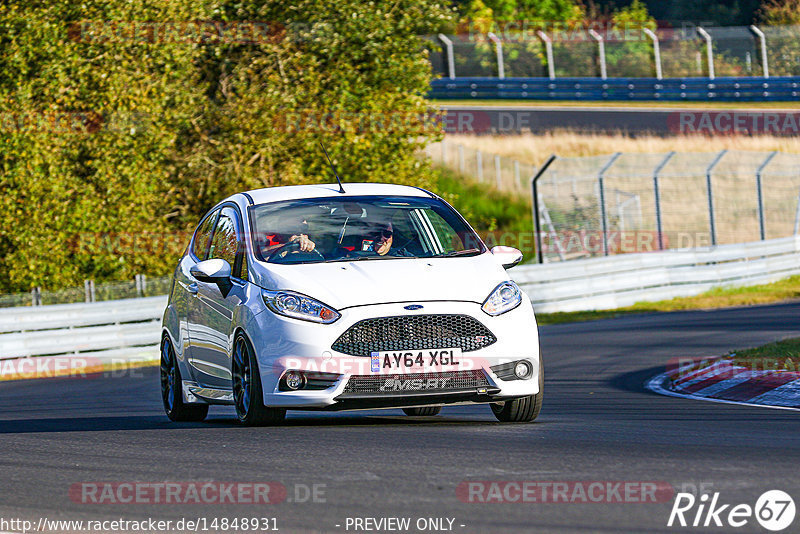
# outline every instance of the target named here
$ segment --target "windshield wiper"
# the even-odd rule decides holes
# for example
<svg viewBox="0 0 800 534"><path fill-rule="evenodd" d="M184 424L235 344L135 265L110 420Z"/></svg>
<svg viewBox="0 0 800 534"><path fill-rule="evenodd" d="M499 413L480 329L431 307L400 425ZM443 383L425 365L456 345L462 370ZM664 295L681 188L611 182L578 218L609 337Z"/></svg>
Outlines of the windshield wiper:
<svg viewBox="0 0 800 534"><path fill-rule="evenodd" d="M481 252L480 249L474 248L469 249L447 252L449 253L438 254L432 257L452 257L465 255L479 253Z"/></svg>

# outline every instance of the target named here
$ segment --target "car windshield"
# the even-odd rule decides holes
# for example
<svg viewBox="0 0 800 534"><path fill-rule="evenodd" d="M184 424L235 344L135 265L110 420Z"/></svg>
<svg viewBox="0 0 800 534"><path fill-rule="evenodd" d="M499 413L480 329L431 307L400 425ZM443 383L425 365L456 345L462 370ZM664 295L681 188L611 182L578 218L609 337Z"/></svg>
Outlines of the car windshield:
<svg viewBox="0 0 800 534"><path fill-rule="evenodd" d="M423 258L478 255L485 250L480 239L454 210L439 199L395 196L361 196L355 197L304 199L263 204L250 208L253 223L255 253L258 259L265 262L290 264L410 258Z"/></svg>

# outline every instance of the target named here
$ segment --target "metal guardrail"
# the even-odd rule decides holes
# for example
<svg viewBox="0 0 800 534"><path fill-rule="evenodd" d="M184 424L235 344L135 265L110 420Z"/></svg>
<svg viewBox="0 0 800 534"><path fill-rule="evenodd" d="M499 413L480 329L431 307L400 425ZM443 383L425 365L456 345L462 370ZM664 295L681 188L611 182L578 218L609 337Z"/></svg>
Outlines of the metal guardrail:
<svg viewBox="0 0 800 534"><path fill-rule="evenodd" d="M601 257L553 264L522 265L511 271L512 277L530 297L537 312L575 311L597 309L610 309L642 302L694 295L719 286L738 286L769 282L800 273L800 235L766 241L719 246L707 250L689 249ZM0 356L0 360L66 354L94 358L102 361L156 358L160 334L158 321L166 304L167 296L84 304L58 305L0 311Z"/></svg>
<svg viewBox="0 0 800 534"><path fill-rule="evenodd" d="M692 249L630 254L570 261L553 264L523 265L511 271L512 277L530 297L537 312L552 312L618 308L645 301L654 301L698 294L715 287L738 286L766 283L800 273L800 235L766 241L718 246L705 250Z"/></svg>
<svg viewBox="0 0 800 534"><path fill-rule="evenodd" d="M5 309L0 310L0 360L55 355L78 355L106 360L113 358L129 359L135 357L140 359L144 356L154 357L157 353L160 340L160 320L167 302L167 296L118 300L84 304L65 304Z"/></svg>
<svg viewBox="0 0 800 534"><path fill-rule="evenodd" d="M585 77L577 78L508 78L502 79L477 77L433 80L427 97L435 99L520 99L543 100L624 101L731 101L738 102L761 101L794 101L800 94L800 76L766 77L673 78L669 79L647 78L612 78L606 79Z"/></svg>

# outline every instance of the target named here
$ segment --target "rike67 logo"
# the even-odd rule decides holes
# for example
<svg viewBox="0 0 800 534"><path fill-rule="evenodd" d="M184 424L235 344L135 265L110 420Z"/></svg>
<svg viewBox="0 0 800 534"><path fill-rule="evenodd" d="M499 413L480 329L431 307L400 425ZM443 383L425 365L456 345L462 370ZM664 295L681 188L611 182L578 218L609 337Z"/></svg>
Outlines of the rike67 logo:
<svg viewBox="0 0 800 534"><path fill-rule="evenodd" d="M728 527L739 528L749 524L754 519L764 528L771 531L781 531L789 527L794 520L796 512L795 504L791 496L780 490L771 490L762 494L756 501L754 506L744 503L734 504L720 502L720 493L716 491L713 495L703 494L697 497L690 493L677 493L670 515L666 526L697 527Z"/></svg>

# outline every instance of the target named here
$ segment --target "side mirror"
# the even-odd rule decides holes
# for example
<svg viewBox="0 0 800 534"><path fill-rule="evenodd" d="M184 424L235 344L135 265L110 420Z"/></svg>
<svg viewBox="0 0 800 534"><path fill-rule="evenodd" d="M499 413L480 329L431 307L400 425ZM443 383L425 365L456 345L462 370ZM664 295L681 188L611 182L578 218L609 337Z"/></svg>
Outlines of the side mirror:
<svg viewBox="0 0 800 534"><path fill-rule="evenodd" d="M519 264L523 258L522 252L516 248L504 246L495 246L490 251L500 262L505 269L509 269Z"/></svg>
<svg viewBox="0 0 800 534"><path fill-rule="evenodd" d="M231 267L229 263L222 259L209 259L198 263L190 268L190 273L196 280L206 283L216 283L224 297L226 297L232 286L231 281Z"/></svg>

